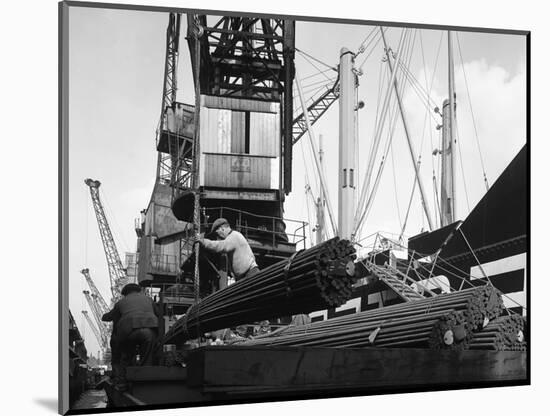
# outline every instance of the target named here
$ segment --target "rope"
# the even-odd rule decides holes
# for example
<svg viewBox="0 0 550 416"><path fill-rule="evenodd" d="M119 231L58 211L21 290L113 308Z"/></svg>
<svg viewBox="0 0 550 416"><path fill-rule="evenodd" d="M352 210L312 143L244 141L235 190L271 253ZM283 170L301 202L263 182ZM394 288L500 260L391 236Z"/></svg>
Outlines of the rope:
<svg viewBox="0 0 550 416"><path fill-rule="evenodd" d="M199 182L200 156L200 130L198 127L200 124L200 53L201 45L199 39L203 33L201 25L195 15L195 29L194 33L195 41L195 68L194 66L196 84L195 85L195 126L193 150L193 177L194 199L194 216L193 220L196 233L200 233L200 211L198 187L199 187ZM194 299L198 314L200 307L200 272L199 267L200 245L198 241L195 244L194 284ZM200 344L200 321L197 325L199 336L199 346Z"/></svg>

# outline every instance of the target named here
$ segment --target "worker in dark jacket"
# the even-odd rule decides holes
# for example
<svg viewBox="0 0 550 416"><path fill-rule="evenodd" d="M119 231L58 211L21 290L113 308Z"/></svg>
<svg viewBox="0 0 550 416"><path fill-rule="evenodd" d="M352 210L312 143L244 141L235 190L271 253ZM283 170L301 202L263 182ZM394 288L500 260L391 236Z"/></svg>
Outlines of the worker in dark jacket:
<svg viewBox="0 0 550 416"><path fill-rule="evenodd" d="M157 336L159 323L154 303L150 298L141 293L141 286L132 283L125 286L120 293L124 296L114 306L112 310L103 315L102 321L113 322L113 333L111 341L112 354L113 358L112 363L114 376L124 379L125 369L136 357L136 351L139 351L139 365L152 365L152 352L155 340ZM118 361L115 357L119 357Z"/></svg>
<svg viewBox="0 0 550 416"><path fill-rule="evenodd" d="M245 237L239 231L232 230L228 222L225 218L219 218L214 221L211 230L211 234L215 233L220 240L216 241L201 237L197 241L206 249L214 252L228 254L230 262L236 281L256 275L259 271L254 255Z"/></svg>

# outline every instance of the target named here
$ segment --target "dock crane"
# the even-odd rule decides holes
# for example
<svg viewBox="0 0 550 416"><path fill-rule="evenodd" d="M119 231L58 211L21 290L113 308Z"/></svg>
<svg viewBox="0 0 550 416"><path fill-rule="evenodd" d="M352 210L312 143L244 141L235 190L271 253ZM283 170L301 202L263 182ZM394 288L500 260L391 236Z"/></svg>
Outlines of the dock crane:
<svg viewBox="0 0 550 416"><path fill-rule="evenodd" d="M332 104L338 100L339 96L339 79L337 79L333 85L318 96L313 101L307 108L307 112L310 124L313 125L328 109ZM296 144L301 137L307 132L307 127L304 112L302 112L293 119L292 126L292 145Z"/></svg>
<svg viewBox="0 0 550 416"><path fill-rule="evenodd" d="M187 15L188 37L195 80L195 96L224 97L231 101L237 99L256 104L264 102L279 106L279 123L283 128L278 146L285 177L276 192L291 191L290 163L292 156L292 147L306 131L304 114L294 113L292 101L292 84L294 76L294 24L290 21L267 19L243 19L239 18L198 15ZM183 193L194 189L195 158L201 157L193 153L198 118L197 99L194 105L177 102L176 94L178 87L177 72L180 41L181 17L180 13L170 13L166 33L166 48L162 94L161 115L156 137L157 163L155 184L148 209L151 214L143 217L138 228L140 285L150 284L159 288L168 298L173 297L164 292L190 284L192 273L179 267L192 257L193 219L174 216L173 203ZM311 124L315 123L339 97L338 80L315 98L306 110ZM235 114L235 118L249 124L262 117L247 107L243 113ZM282 209L274 202L269 214L278 218L282 216ZM170 258L174 258L174 268L162 267ZM204 29L204 36L194 37L195 30L199 33ZM228 207L235 205L235 201L228 201ZM197 67L202 68L197 79ZM145 218L151 223L145 228ZM246 153L246 146L238 152ZM209 68L212 62L216 69ZM243 143L250 140L243 137ZM252 140L259 140L253 135Z"/></svg>
<svg viewBox="0 0 550 416"><path fill-rule="evenodd" d="M90 275L89 268L81 269L81 272L85 278L90 288L92 296L96 297L98 302L100 312L103 314L108 312L109 309L105 300L97 288L93 280Z"/></svg>
<svg viewBox="0 0 550 416"><path fill-rule="evenodd" d="M123 286L129 281L116 247L112 233L105 214L104 209L99 196L99 189L101 182L97 180L88 179L85 180L85 184L89 187L93 205L96 216L101 237L107 261L110 279L111 292L114 302L120 298L120 292Z"/></svg>
<svg viewBox="0 0 550 416"><path fill-rule="evenodd" d="M95 336L97 340L101 350L103 357L105 354L105 346L104 339L101 332L100 331L93 322L90 317L87 311L83 310L84 311L81 311L85 318L88 324Z"/></svg>
<svg viewBox="0 0 550 416"><path fill-rule="evenodd" d="M108 323L102 321L103 314L101 311L97 301L97 297L92 294L88 291L84 289L83 293L88 303L100 332L103 334L102 337L108 338Z"/></svg>
<svg viewBox="0 0 550 416"><path fill-rule="evenodd" d="M94 317L96 321L99 334L98 340L103 353L104 360L108 360L110 357L110 344L109 342L110 326L109 324L101 320L102 314L97 300L97 296L92 295L89 291L83 291L84 296L85 296ZM95 333L94 327L89 320L90 327L91 326ZM85 314L87 319L90 317Z"/></svg>

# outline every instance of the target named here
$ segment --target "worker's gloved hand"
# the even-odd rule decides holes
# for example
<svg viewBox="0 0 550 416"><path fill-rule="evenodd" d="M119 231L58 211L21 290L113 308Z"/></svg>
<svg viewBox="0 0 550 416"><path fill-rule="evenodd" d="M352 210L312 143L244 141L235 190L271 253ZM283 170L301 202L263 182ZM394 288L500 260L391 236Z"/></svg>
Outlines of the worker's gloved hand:
<svg viewBox="0 0 550 416"><path fill-rule="evenodd" d="M199 243L200 245L204 245L204 233L200 233L202 234L197 234L195 237L195 243Z"/></svg>

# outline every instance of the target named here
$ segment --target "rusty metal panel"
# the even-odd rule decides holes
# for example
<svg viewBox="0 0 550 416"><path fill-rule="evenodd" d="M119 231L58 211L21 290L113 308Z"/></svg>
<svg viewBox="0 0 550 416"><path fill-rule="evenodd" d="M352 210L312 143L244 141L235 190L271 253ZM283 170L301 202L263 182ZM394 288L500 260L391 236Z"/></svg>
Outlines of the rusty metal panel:
<svg viewBox="0 0 550 416"><path fill-rule="evenodd" d="M205 95L201 95L201 107L204 107L212 109L224 109L240 111L246 111L266 113L278 113L280 105L278 102L273 102L258 100L253 100L238 98L214 96Z"/></svg>
<svg viewBox="0 0 550 416"><path fill-rule="evenodd" d="M232 121L232 115L230 110L222 110L203 107L200 114L201 121L200 132L201 152L218 152L229 153L231 149Z"/></svg>
<svg viewBox="0 0 550 416"><path fill-rule="evenodd" d="M279 127L280 127L278 114L263 113L250 113L250 154L275 157L279 156L279 150L280 136Z"/></svg>
<svg viewBox="0 0 550 416"><path fill-rule="evenodd" d="M246 155L214 154L205 154L204 171L204 186L210 186L232 188L242 188L271 189L271 163L272 158L262 157L257 157Z"/></svg>
<svg viewBox="0 0 550 416"><path fill-rule="evenodd" d="M219 110L202 107L200 117L200 145L201 152L217 152L218 122Z"/></svg>
<svg viewBox="0 0 550 416"><path fill-rule="evenodd" d="M245 153L245 112L239 111L232 111L231 136L231 153Z"/></svg>
<svg viewBox="0 0 550 416"><path fill-rule="evenodd" d="M225 153L229 153L231 148L231 141L232 119L232 112L229 110L225 110L221 109L223 110L218 110L218 122L217 135L216 152Z"/></svg>

